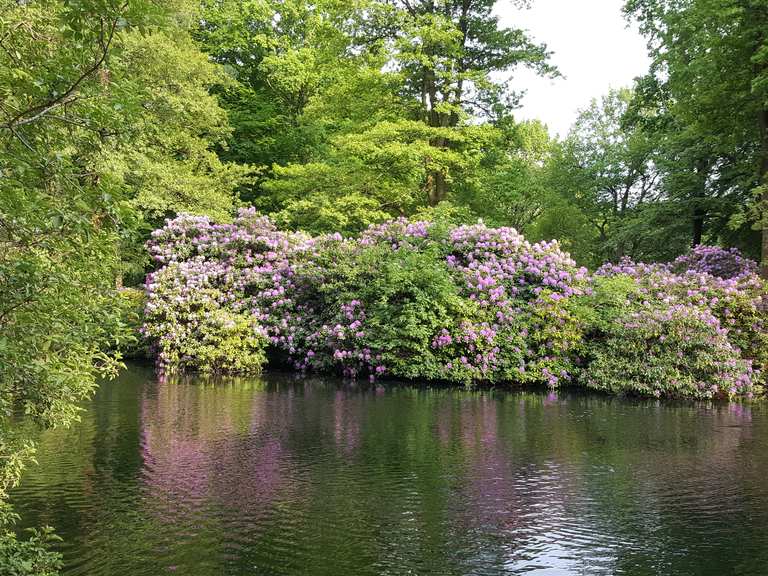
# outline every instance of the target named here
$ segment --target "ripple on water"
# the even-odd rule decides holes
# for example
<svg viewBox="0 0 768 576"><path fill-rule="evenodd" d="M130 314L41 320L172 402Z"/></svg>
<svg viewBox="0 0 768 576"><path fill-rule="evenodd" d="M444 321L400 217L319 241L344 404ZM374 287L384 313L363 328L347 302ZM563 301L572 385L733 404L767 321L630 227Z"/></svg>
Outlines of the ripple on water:
<svg viewBox="0 0 768 576"><path fill-rule="evenodd" d="M157 383L147 371L132 369L116 382L103 385L75 428L45 433L40 441L39 466L30 469L12 499L28 525L52 524L62 536L67 575L335 575L340 574L529 575L764 574L768 559L768 419L763 405L718 406L627 401L591 396L352 386L331 380L296 381L278 376L213 384L193 381Z"/></svg>

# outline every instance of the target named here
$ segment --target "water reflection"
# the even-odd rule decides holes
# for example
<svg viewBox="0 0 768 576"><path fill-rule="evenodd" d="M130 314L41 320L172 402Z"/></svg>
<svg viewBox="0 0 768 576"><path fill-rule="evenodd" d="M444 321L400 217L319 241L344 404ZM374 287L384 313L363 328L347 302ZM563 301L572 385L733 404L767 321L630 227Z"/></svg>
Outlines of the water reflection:
<svg viewBox="0 0 768 576"><path fill-rule="evenodd" d="M117 382L104 385L76 428L44 434L41 439L40 466L30 470L13 500L27 523L52 523L63 536L69 575L223 574L542 574L763 574L768 561L768 416L764 405L714 405L631 401L563 393L511 393L355 385L329 380L271 376L260 379L209 381L194 379L157 381L149 370L133 368Z"/></svg>

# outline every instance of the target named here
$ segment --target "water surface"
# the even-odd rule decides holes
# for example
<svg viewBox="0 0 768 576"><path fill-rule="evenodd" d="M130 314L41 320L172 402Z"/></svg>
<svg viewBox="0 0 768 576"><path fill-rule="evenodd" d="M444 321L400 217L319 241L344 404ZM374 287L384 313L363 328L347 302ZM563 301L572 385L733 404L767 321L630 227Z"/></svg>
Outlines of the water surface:
<svg viewBox="0 0 768 576"><path fill-rule="evenodd" d="M76 427L43 434L36 466L29 470L12 500L28 525L51 524L62 537L67 575L107 576L208 575L608 575L768 575L768 411L764 405L728 405L634 401L590 395L461 390L353 384L331 379L295 379L284 374L215 383L198 379L158 382L150 369L134 368L101 387Z"/></svg>

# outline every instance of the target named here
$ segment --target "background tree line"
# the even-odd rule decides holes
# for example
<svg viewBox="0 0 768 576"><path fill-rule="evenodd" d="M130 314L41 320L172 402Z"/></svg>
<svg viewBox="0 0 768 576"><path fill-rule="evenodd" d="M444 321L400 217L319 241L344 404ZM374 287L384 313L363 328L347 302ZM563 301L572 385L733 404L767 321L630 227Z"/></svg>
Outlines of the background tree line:
<svg viewBox="0 0 768 576"><path fill-rule="evenodd" d="M241 199L272 215L283 227L313 231L358 231L370 223L398 215L422 214L441 203L459 219L482 218L494 225L512 225L533 238L558 237L580 260L591 265L625 256L666 261L700 243L734 245L759 260L763 249L766 156L766 0L720 2L634 1L625 4L626 18L638 22L648 41L653 67L635 86L610 92L583 110L566 139L553 141L539 122L516 122L513 111L525 87L514 83L514 70L525 66L547 76L559 75L547 50L525 31L502 28L493 14L494 1L277 2L257 0L241 4L213 2L206 5L204 21L195 34L203 50L230 72L236 82L218 93L234 130L220 158L256 169L255 178L237 191Z"/></svg>
<svg viewBox="0 0 768 576"><path fill-rule="evenodd" d="M553 141L542 122L515 120L514 110L525 90L513 74L522 67L556 78L556 59L525 30L502 27L493 12L496 0L115 0L0 0L0 501L19 476L21 463L33 450L25 431L13 423L19 410L47 426L62 425L76 416L76 403L90 393L98 376L115 371L121 350L134 338L127 312L136 307L121 285L140 285L149 266L144 244L151 230L182 211L228 220L240 205L253 205L287 229L355 233L372 223L403 215L514 226L532 239L558 238L581 262L593 266L622 256L667 261L700 242L736 246L761 261L768 277L768 39L768 0L628 0L626 18L639 22L653 61L650 72L633 86L611 92L586 107L565 139ZM2 527L0 558L12 558L23 545ZM0 523L7 526L11 511L2 508ZM39 565L56 560L41 555Z"/></svg>

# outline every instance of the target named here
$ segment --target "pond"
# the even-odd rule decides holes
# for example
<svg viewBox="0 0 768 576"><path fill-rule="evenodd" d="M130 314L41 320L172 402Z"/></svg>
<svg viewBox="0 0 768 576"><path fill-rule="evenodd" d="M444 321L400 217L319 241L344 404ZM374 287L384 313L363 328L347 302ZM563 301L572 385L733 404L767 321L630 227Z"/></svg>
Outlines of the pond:
<svg viewBox="0 0 768 576"><path fill-rule="evenodd" d="M12 500L27 525L51 524L62 537L67 575L339 575L691 575L766 574L768 563L768 410L764 404L705 404L638 401L572 393L479 391L364 384L277 374L215 383L199 380L158 382L150 368L132 367L114 382L103 384L76 427L43 434L36 467L30 467Z"/></svg>

